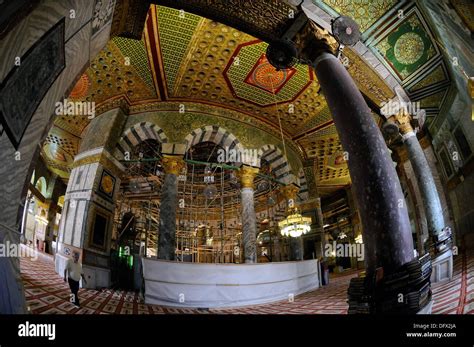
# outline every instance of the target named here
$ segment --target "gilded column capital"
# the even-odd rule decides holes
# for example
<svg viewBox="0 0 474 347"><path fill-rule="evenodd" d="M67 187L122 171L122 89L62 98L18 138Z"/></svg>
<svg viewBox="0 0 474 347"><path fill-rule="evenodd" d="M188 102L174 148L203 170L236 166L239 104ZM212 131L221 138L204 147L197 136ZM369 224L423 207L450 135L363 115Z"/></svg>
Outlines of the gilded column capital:
<svg viewBox="0 0 474 347"><path fill-rule="evenodd" d="M298 193L300 189L297 185L293 184L289 184L282 187L281 186L281 190L287 201L288 200L292 199L295 201Z"/></svg>
<svg viewBox="0 0 474 347"><path fill-rule="evenodd" d="M406 135L411 132L415 132L411 124L412 117L410 115L406 110L402 108L398 113L393 116L394 120L395 120L399 127L400 132L402 136Z"/></svg>
<svg viewBox="0 0 474 347"><path fill-rule="evenodd" d="M309 20L305 27L297 34L294 40L298 50L299 58L307 64L311 64L324 52L328 52L336 55L338 50L339 45L335 38L326 30L319 27L313 22Z"/></svg>
<svg viewBox="0 0 474 347"><path fill-rule="evenodd" d="M181 171L185 166L185 162L181 156L167 155L163 155L162 162L163 167L166 174L170 174L179 175Z"/></svg>
<svg viewBox="0 0 474 347"><path fill-rule="evenodd" d="M242 188L254 188L253 183L254 183L254 179L258 172L259 172L259 168L254 167L245 165L242 165L238 171L237 173L239 178L240 178Z"/></svg>

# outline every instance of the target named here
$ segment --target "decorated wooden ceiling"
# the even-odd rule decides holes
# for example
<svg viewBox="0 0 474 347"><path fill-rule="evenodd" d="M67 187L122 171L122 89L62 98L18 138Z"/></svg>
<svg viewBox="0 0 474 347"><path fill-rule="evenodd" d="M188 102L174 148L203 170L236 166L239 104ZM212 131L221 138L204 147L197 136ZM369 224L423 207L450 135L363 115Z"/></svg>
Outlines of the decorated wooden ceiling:
<svg viewBox="0 0 474 347"><path fill-rule="evenodd" d="M310 69L303 64L284 71L276 71L269 63L265 55L267 43L234 28L187 12L151 4L141 40L113 37L79 79L68 100L93 101L100 107L120 98L130 105L164 102L191 102L228 108L245 117L255 117L275 133L281 126L286 140L300 150L301 161L314 160L315 174L321 195L328 194L350 183L350 179L344 154L318 81ZM335 16L340 14L352 16L360 25L364 41L400 82L414 100L420 100L422 107L427 108L429 115L434 116L439 112L449 86L449 75L433 34L419 9L412 2L392 0L365 1L314 0L315 4ZM58 116L43 146L42 154L50 169L64 179L68 178L73 158L77 153L83 131L90 120L84 116ZM363 93L377 105L395 95L368 65L349 48L343 52L349 59L348 69Z"/></svg>

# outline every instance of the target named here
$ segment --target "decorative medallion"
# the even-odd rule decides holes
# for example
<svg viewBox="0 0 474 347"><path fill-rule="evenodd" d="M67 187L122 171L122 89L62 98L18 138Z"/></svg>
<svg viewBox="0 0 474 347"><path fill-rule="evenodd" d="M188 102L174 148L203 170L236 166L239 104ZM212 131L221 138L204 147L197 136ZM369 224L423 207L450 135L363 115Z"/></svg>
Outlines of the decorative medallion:
<svg viewBox="0 0 474 347"><path fill-rule="evenodd" d="M70 94L70 98L76 98L74 99L82 98L86 97L88 93L90 85L90 81L89 78L85 72L79 79Z"/></svg>
<svg viewBox="0 0 474 347"><path fill-rule="evenodd" d="M277 71L269 62L265 54L268 44L259 40L255 40L239 45L236 49L228 61L227 65L223 73L226 81L234 97L261 106L268 106L281 103L291 102L303 93L311 84L314 78L312 71L307 65L298 64L294 67L287 69Z"/></svg>
<svg viewBox="0 0 474 347"><path fill-rule="evenodd" d="M109 173L105 170L103 170L101 180L100 179L99 191L106 194L108 197L112 198L115 186L115 178Z"/></svg>
<svg viewBox="0 0 474 347"><path fill-rule="evenodd" d="M422 18L417 9L415 9L405 16L401 22L395 22L392 28L386 31L388 32L375 46L378 51L383 57L387 63L389 68L395 72L402 81L405 80L414 73L425 66L439 53L428 28Z"/></svg>
<svg viewBox="0 0 474 347"><path fill-rule="evenodd" d="M262 54L246 78L244 82L262 89L272 94L277 94L297 71L293 67L285 70L281 70L277 71L269 62L265 54Z"/></svg>
<svg viewBox="0 0 474 347"><path fill-rule="evenodd" d="M401 63L406 65L410 65L415 63L422 57L424 50L424 44L422 38L417 34L412 32L408 32L399 37L395 44L394 49L395 58Z"/></svg>

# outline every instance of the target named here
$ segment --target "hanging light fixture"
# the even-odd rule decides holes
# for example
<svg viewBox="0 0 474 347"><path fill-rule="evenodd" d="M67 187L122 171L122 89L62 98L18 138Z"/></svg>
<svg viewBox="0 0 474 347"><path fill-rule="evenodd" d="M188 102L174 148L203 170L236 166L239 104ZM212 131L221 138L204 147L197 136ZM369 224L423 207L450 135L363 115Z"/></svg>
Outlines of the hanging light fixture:
<svg viewBox="0 0 474 347"><path fill-rule="evenodd" d="M304 217L295 209L294 213L290 214L283 220L278 223L282 236L299 237L304 234L308 233L311 229L310 225L312 221L311 217Z"/></svg>
<svg viewBox="0 0 474 347"><path fill-rule="evenodd" d="M312 221L311 217L303 217L298 211L296 207L290 206L287 212L288 214L286 218L278 223L279 228L282 236L299 237L309 232L311 229L310 224L311 226ZM283 130L281 120L279 115L276 96L275 91L272 84L272 87L274 102L275 113L277 116L279 124L281 138L283 147L284 157L287 158L287 153L285 139L283 134ZM296 201L293 197L293 201Z"/></svg>

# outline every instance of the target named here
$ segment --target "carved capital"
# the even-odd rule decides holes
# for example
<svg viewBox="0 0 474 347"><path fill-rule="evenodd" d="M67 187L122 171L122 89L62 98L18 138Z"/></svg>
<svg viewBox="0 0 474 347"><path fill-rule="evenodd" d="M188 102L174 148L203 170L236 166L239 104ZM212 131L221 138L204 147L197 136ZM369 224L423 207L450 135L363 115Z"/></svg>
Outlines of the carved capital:
<svg viewBox="0 0 474 347"><path fill-rule="evenodd" d="M294 184L290 184L282 187L281 186L281 190L287 201L291 199L294 201L295 201L300 188Z"/></svg>
<svg viewBox="0 0 474 347"><path fill-rule="evenodd" d="M304 28L297 34L294 40L297 47L300 60L307 64L313 63L318 56L324 52L327 52L336 55L338 50L339 45L333 36L332 36L325 30L319 27L313 21L308 21Z"/></svg>
<svg viewBox="0 0 474 347"><path fill-rule="evenodd" d="M245 165L242 165L238 171L237 174L240 179L242 188L254 188L254 179L258 172L259 172L259 168L254 167Z"/></svg>
<svg viewBox="0 0 474 347"><path fill-rule="evenodd" d="M405 135L409 133L409 132L413 132L414 130L411 124L412 117L410 115L406 110L402 108L398 113L393 116L394 120L396 121L399 127L401 135Z"/></svg>
<svg viewBox="0 0 474 347"><path fill-rule="evenodd" d="M181 156L163 155L162 163L164 170L166 174L170 174L179 175L181 171L185 166L185 162Z"/></svg>

